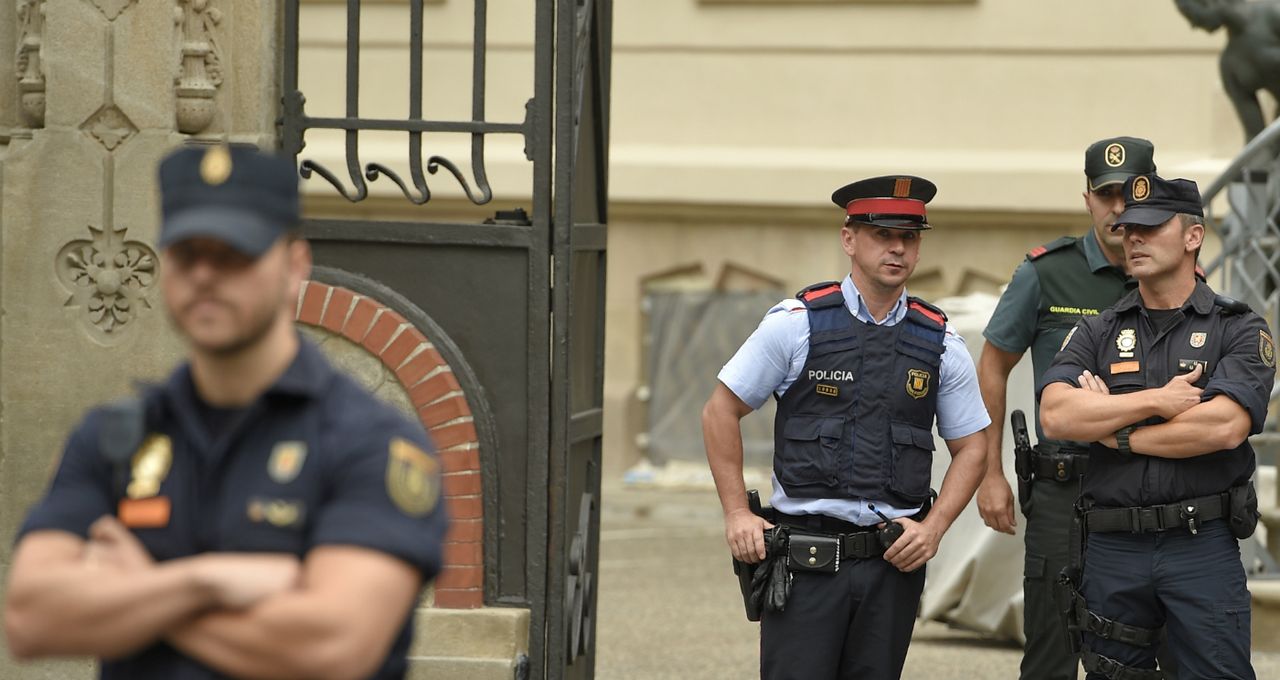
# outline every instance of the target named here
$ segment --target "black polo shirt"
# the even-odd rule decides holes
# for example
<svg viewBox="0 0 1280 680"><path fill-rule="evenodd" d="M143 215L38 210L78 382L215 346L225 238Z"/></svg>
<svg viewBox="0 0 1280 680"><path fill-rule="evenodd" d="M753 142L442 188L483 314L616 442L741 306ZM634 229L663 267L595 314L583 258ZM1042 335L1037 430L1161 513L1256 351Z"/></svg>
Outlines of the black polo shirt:
<svg viewBox="0 0 1280 680"><path fill-rule="evenodd" d="M210 410L197 395L188 364L177 369L165 384L149 389L144 396L148 439L122 468L106 460L98 444L105 413L94 409L73 432L47 495L31 509L19 535L41 530L62 530L84 537L95 519L124 509L131 496L165 500L170 508L161 524L154 514L126 521L156 560L163 561L211 551L289 553L303 559L312 548L323 545L353 545L387 553L416 567L428 580L440 570L447 519L439 500L440 470L422 427L372 395L332 367L314 346L302 339L297 356L277 382L245 409L232 412ZM200 679L225 677L161 642L127 658L102 663L103 679ZM403 678L411 632L412 611L381 669L372 678Z"/></svg>
<svg viewBox="0 0 1280 680"><path fill-rule="evenodd" d="M1114 395L1161 387L1180 372L1179 362L1205 362L1205 371L1195 386L1203 388L1203 402L1222 394L1244 407L1251 417L1251 433L1261 432L1275 373L1274 345L1265 321L1253 311L1218 302L1211 288L1199 280L1193 292L1182 306L1159 320L1143 306L1138 289L1126 294L1115 306L1098 316L1082 318L1070 333L1038 387L1037 397L1046 385L1063 381L1079 388L1077 378L1085 369L1102 378ZM1247 440L1238 447L1185 459L1168 459L1136 454L1129 457L1096 443L1090 446L1091 459L1083 483L1083 495L1101 506L1143 506L1168 503L1220 492L1249 480L1255 467L1254 453ZM1141 423L1147 425L1164 422L1157 417Z"/></svg>

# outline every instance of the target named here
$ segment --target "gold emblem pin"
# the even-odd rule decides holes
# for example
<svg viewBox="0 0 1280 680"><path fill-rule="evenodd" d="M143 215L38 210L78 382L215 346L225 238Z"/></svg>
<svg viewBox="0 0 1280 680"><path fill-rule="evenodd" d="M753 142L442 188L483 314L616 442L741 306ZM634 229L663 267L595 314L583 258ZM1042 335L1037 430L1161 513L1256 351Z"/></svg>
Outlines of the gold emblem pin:
<svg viewBox="0 0 1280 680"><path fill-rule="evenodd" d="M439 495L439 464L433 457L408 440L396 436L390 441L386 479L386 485L389 497L398 508L407 515L417 517L427 515L435 505Z"/></svg>
<svg viewBox="0 0 1280 680"><path fill-rule="evenodd" d="M1267 367L1274 368L1276 365L1274 342L1271 336L1263 330L1259 330L1260 337L1259 340L1259 354L1262 361Z"/></svg>
<svg viewBox="0 0 1280 680"><path fill-rule="evenodd" d="M131 459L131 480L126 490L128 497L134 500L156 496L159 492L161 484L167 476L172 464L172 448L170 438L164 435L154 434L148 437Z"/></svg>
<svg viewBox="0 0 1280 680"><path fill-rule="evenodd" d="M200 164L200 175L204 182L211 186L217 186L225 183L232 173L232 159L229 147L223 143L209 148L205 153Z"/></svg>
<svg viewBox="0 0 1280 680"><path fill-rule="evenodd" d="M1150 196L1150 184L1149 179L1145 176L1138 176L1134 181L1132 187L1132 196L1135 201L1144 201Z"/></svg>
<svg viewBox="0 0 1280 680"><path fill-rule="evenodd" d="M306 459L307 451L305 442L299 441L284 441L276 444L272 451L268 464L268 472L271 479L279 484L286 484L296 479Z"/></svg>
<svg viewBox="0 0 1280 680"><path fill-rule="evenodd" d="M1112 143L1105 149L1105 159L1107 164L1111 167L1118 167L1124 164L1126 153L1124 146L1118 143Z"/></svg>
<svg viewBox="0 0 1280 680"><path fill-rule="evenodd" d="M1119 356L1123 358L1133 358L1137 343L1136 331L1133 329L1122 329L1116 339L1116 345L1119 352Z"/></svg>
<svg viewBox="0 0 1280 680"><path fill-rule="evenodd" d="M1192 348L1200 348L1204 346L1207 340L1207 332L1193 332L1190 336L1189 343Z"/></svg>
<svg viewBox="0 0 1280 680"><path fill-rule="evenodd" d="M928 394L930 374L926 371L919 369L909 369L907 374L906 391L908 395L916 399L920 399Z"/></svg>

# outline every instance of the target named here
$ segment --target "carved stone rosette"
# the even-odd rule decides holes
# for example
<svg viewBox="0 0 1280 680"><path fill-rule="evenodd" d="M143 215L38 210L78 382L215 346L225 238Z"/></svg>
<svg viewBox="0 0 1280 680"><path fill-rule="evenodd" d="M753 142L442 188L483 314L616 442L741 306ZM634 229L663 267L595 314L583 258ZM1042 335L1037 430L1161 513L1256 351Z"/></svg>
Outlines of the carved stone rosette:
<svg viewBox="0 0 1280 680"><path fill-rule="evenodd" d="M220 24L222 16L218 9L209 6L209 0L177 0L175 11L175 23L178 28L179 45L178 54L179 63L175 86L177 98L176 115L178 131L188 134L196 134L206 129L211 123L216 112L214 99L217 89L222 83L222 63L221 50L214 36L216 27Z"/></svg>
<svg viewBox="0 0 1280 680"><path fill-rule="evenodd" d="M158 259L154 251L144 243L124 239L126 229L104 229L88 226L92 239L71 241L57 253L55 268L59 280L69 294L65 306L80 308L84 311L82 319L90 333L105 344L110 344L119 338L126 326L136 319L142 308L150 308L149 297L156 285Z"/></svg>
<svg viewBox="0 0 1280 680"><path fill-rule="evenodd" d="M16 73L19 84L21 111L25 123L33 128L43 127L45 115L45 92L46 86L41 59L46 0L18 0L17 13L19 28L16 58Z"/></svg>

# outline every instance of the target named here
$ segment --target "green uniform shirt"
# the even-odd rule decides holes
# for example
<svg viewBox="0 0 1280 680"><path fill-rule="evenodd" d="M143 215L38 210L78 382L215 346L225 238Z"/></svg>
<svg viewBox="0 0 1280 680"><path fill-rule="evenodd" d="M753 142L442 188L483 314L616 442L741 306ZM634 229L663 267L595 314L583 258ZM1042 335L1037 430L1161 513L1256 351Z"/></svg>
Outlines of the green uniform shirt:
<svg viewBox="0 0 1280 680"><path fill-rule="evenodd" d="M1064 237L1032 250L1016 270L1010 283L1001 297L984 333L985 339L997 348L1010 353L1020 354L1031 348L1034 379L1037 385L1062 345L1068 332L1082 316L1094 316L1115 304L1127 289L1127 278L1123 271L1111 265L1104 255L1092 228L1082 237ZM1045 441L1039 425L1039 401L1036 405L1036 430L1039 441Z"/></svg>

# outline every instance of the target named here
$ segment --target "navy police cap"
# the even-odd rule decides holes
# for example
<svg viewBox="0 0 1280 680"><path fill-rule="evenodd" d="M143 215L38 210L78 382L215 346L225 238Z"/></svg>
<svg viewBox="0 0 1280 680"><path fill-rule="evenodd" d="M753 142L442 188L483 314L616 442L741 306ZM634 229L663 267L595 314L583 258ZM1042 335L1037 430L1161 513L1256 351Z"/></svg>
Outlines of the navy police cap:
<svg viewBox="0 0 1280 680"><path fill-rule="evenodd" d="M251 257L259 257L300 221L298 176L291 160L278 155L265 153L252 146L219 144L214 146L188 146L173 152L160 163L159 180L162 199L162 223L159 240L161 249L190 238L210 238L218 240Z"/></svg>
<svg viewBox="0 0 1280 680"><path fill-rule="evenodd" d="M889 175L861 180L837 189L832 196L833 203L846 210L846 223L859 223L888 228L914 230L930 229L924 206L935 196L937 189L933 183L923 178L907 175Z"/></svg>
<svg viewBox="0 0 1280 680"><path fill-rule="evenodd" d="M1204 217L1202 201L1196 182L1186 179L1165 180L1154 174L1143 174L1129 178L1124 185L1125 210L1111 227L1112 231L1129 224L1143 226L1160 226L1177 214L1187 214Z"/></svg>

